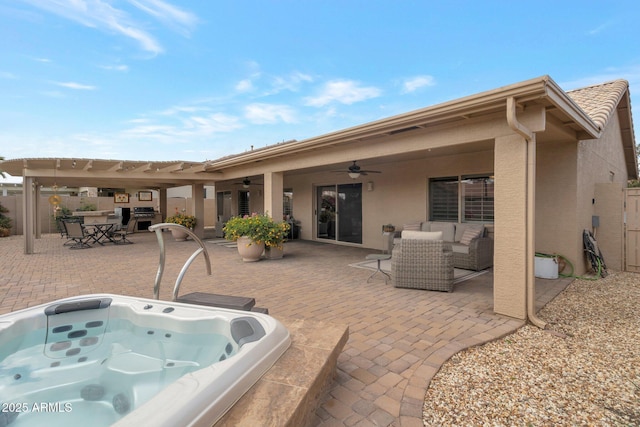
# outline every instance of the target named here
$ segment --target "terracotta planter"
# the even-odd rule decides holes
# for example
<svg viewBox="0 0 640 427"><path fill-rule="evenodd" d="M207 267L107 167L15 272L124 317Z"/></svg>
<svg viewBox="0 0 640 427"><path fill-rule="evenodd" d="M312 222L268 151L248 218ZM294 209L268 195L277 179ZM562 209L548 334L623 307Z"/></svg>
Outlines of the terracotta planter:
<svg viewBox="0 0 640 427"><path fill-rule="evenodd" d="M170 230L173 236L176 241L186 241L188 236L189 235L185 232L181 230L177 229L172 229Z"/></svg>
<svg viewBox="0 0 640 427"><path fill-rule="evenodd" d="M237 246L238 252L242 258L244 262L252 262L259 261L264 251L264 243L257 244L248 237L243 236L237 239Z"/></svg>
<svg viewBox="0 0 640 427"><path fill-rule="evenodd" d="M268 259L279 259L283 258L284 249L284 245L280 248L274 247L265 247L265 258Z"/></svg>

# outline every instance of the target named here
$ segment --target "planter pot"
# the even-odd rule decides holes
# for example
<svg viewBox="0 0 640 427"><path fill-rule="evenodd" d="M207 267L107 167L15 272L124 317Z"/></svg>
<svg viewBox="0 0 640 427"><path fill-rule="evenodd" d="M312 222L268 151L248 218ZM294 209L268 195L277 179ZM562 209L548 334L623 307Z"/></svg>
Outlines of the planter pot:
<svg viewBox="0 0 640 427"><path fill-rule="evenodd" d="M176 241L186 241L188 236L189 235L185 232L181 230L176 229L172 229L170 230L173 236Z"/></svg>
<svg viewBox="0 0 640 427"><path fill-rule="evenodd" d="M248 237L243 236L243 237L238 238L237 243L238 252L242 258L244 262L252 262L259 261L264 251L264 243L258 244L255 243Z"/></svg>
<svg viewBox="0 0 640 427"><path fill-rule="evenodd" d="M266 247L265 250L265 258L268 259L279 259L283 258L284 249L284 245L282 248L272 247Z"/></svg>

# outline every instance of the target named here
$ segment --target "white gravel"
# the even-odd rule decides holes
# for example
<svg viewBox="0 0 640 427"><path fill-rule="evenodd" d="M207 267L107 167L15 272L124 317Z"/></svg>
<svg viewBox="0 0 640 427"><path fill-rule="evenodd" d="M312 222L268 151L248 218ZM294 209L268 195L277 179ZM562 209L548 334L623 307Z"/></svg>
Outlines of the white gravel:
<svg viewBox="0 0 640 427"><path fill-rule="evenodd" d="M640 426L640 273L613 273L598 281L576 280L539 313L539 317L548 322L546 331L529 324L503 339L464 351L452 357L434 377L426 394L423 418L425 426L464 426L475 425L498 426Z"/></svg>

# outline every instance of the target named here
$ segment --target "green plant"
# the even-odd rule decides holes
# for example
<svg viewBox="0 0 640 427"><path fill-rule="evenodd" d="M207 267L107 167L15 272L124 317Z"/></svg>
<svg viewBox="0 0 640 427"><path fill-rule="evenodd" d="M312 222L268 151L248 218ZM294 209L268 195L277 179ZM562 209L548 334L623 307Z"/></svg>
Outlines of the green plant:
<svg viewBox="0 0 640 427"><path fill-rule="evenodd" d="M84 203L76 210L79 211L96 211L97 209L96 205L94 204L89 203L85 204Z"/></svg>
<svg viewBox="0 0 640 427"><path fill-rule="evenodd" d="M284 242L290 227L288 223L283 221L279 222L274 221L271 217L266 214L255 214L249 215L233 217L227 221L223 229L226 240L236 241L240 237L247 236L254 242L258 244L263 243L268 247L274 247L281 248Z"/></svg>
<svg viewBox="0 0 640 427"><path fill-rule="evenodd" d="M177 213L174 215L166 218L166 223L172 223L181 225L187 228L192 229L196 226L197 221L195 216L188 215Z"/></svg>
<svg viewBox="0 0 640 427"><path fill-rule="evenodd" d="M8 212L9 211L5 207L0 204L0 237L5 237L9 235L9 230L11 229L12 225L12 220L13 219L3 214Z"/></svg>

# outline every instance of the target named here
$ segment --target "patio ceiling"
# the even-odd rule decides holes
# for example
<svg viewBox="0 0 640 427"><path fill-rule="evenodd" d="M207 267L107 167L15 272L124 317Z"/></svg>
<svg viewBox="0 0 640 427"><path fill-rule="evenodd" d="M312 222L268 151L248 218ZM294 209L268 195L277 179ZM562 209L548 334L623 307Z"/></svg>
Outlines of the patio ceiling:
<svg viewBox="0 0 640 427"><path fill-rule="evenodd" d="M54 185L76 187L80 186L99 187L130 187L152 189L168 188L194 184L212 184L217 174L205 172L203 162L171 161L154 162L149 161L104 160L96 159L50 158L31 158L29 159L13 159L0 162L0 169L10 175L17 176L33 177L38 184L46 186Z"/></svg>

